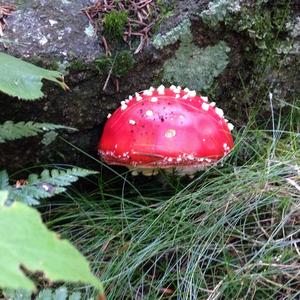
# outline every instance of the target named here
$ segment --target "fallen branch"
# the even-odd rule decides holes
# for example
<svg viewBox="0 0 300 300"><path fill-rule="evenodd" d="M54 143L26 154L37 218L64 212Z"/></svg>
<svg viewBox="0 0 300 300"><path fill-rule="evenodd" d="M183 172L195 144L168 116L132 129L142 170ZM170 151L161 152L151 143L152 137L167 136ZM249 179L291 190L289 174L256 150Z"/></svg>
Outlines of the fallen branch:
<svg viewBox="0 0 300 300"><path fill-rule="evenodd" d="M9 16L16 10L16 6L14 5L4 4L0 4L0 36L3 36L3 33L4 29L7 25L7 23L5 19Z"/></svg>

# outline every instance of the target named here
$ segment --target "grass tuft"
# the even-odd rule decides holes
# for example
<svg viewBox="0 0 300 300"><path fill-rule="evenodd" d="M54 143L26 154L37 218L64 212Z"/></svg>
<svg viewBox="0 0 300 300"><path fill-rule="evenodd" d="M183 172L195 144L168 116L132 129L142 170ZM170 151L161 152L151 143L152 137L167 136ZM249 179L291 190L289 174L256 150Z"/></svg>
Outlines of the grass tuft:
<svg viewBox="0 0 300 300"><path fill-rule="evenodd" d="M270 127L259 128L254 122L236 132L235 149L221 166L213 167L199 174L193 181L169 177L163 174L154 178L132 178L127 172L117 176L108 176L104 165L102 175L93 182L93 190L88 194L74 191L55 203L51 203L52 209L49 225L73 241L92 263L93 268L103 281L106 287L107 299L287 299L299 299L300 282L299 271L300 243L300 153L299 130L299 107L295 104L287 117L273 116Z"/></svg>

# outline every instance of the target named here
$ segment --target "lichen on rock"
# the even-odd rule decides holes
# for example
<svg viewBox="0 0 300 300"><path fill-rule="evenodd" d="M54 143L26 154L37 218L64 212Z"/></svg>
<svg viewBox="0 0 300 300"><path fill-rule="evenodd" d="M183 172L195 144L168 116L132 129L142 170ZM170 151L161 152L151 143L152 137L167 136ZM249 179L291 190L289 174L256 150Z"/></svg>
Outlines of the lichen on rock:
<svg viewBox="0 0 300 300"><path fill-rule="evenodd" d="M292 38L296 38L300 36L300 16L297 16L291 21L286 24L286 27L289 32L289 33Z"/></svg>
<svg viewBox="0 0 300 300"><path fill-rule="evenodd" d="M212 84L215 78L223 72L229 62L229 58L227 54L230 50L226 42L222 41L213 46L209 46L205 48L200 48L192 43L190 39L187 39L182 42L180 48L175 52L175 57L165 62L164 69L163 79L168 82L172 83L176 83L182 86L187 86L190 88L200 91L207 90Z"/></svg>
<svg viewBox="0 0 300 300"><path fill-rule="evenodd" d="M174 43L186 35L190 35L190 28L191 24L190 20L186 18L182 21L175 27L169 31L164 34L159 33L154 37L153 44L155 48L160 49L161 49L169 45Z"/></svg>
<svg viewBox="0 0 300 300"><path fill-rule="evenodd" d="M210 2L209 1L208 7L205 11L204 9L200 14L201 17L204 22L213 26L214 26L219 22L224 20L229 13L235 13L241 10L241 5L240 0L215 0Z"/></svg>

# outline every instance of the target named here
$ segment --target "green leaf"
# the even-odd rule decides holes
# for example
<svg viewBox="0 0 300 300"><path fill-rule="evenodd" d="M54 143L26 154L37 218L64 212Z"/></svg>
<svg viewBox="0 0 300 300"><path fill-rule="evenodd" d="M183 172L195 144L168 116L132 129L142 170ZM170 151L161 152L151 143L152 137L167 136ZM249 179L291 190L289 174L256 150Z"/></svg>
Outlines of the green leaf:
<svg viewBox="0 0 300 300"><path fill-rule="evenodd" d="M65 129L75 131L77 130L74 128L61 125L59 125L48 123L35 123L30 121L28 122L22 122L14 123L11 121L7 121L2 124L0 124L0 143L5 143L6 141L19 139L25 137L35 136L39 134L40 133L55 130L61 129Z"/></svg>
<svg viewBox="0 0 300 300"><path fill-rule="evenodd" d="M63 89L67 90L68 88L64 82L62 74L59 72L45 69L26 62L22 60L6 54L0 52L0 90L7 94L11 96L17 97L21 99L28 100L32 100L40 98L45 94L41 91L42 85L42 80L43 78L54 82L60 85Z"/></svg>
<svg viewBox="0 0 300 300"><path fill-rule="evenodd" d="M46 278L53 282L55 281L79 282L91 285L103 292L103 288L101 283L91 272L87 261L68 241L59 239L56 234L48 230L42 222L40 215L36 210L22 203L15 202L10 206L0 206L0 254L0 287L15 290L22 289L33 292L36 288L33 281L27 277L23 270L24 269L34 272L43 272Z"/></svg>
<svg viewBox="0 0 300 300"><path fill-rule="evenodd" d="M85 177L94 174L98 172L75 167L74 168L65 170L54 169L50 171L45 169L40 176L36 174L32 174L29 176L26 184L19 187L10 186L9 189L10 194L10 198L11 198L17 201L24 202L29 205L34 205L39 204L39 200L42 199L47 198L65 191L67 186L71 185L73 182L77 181L79 177Z"/></svg>

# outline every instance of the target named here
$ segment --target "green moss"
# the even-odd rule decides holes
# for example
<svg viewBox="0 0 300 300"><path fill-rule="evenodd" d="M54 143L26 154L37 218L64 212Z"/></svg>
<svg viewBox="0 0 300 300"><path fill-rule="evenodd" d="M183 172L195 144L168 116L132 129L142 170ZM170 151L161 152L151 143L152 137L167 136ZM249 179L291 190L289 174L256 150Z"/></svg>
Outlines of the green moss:
<svg viewBox="0 0 300 300"><path fill-rule="evenodd" d="M103 24L104 28L104 33L108 36L110 36L116 39L121 39L123 36L123 32L124 34L125 27L128 21L128 15L126 11L112 11L105 15Z"/></svg>
<svg viewBox="0 0 300 300"><path fill-rule="evenodd" d="M161 23L167 19L174 15L175 1L161 0L157 0L156 3L159 9L159 17L155 24L153 28L153 32L157 32Z"/></svg>
<svg viewBox="0 0 300 300"><path fill-rule="evenodd" d="M191 41L185 40L175 54L175 57L167 61L164 66L164 70L163 79L169 83L176 84L200 91L209 89L212 85L216 77L221 74L228 64L228 56L227 54L230 50L226 43L222 41L215 45L202 49L193 44Z"/></svg>
<svg viewBox="0 0 300 300"><path fill-rule="evenodd" d="M290 11L288 6L284 5L283 7L278 7L274 10L262 9L253 13L249 10L243 12L242 16L239 20L235 19L233 21L233 27L238 31L243 31L247 32L249 36L255 43L258 48L263 49L274 49L273 45L277 42L279 35L286 32L285 24L287 22Z"/></svg>
<svg viewBox="0 0 300 300"><path fill-rule="evenodd" d="M173 15L174 12L173 11L175 7L175 1L157 0L156 3L159 8L160 14L160 18L163 19L167 18Z"/></svg>
<svg viewBox="0 0 300 300"><path fill-rule="evenodd" d="M46 67L49 69L57 71L59 71L59 69L60 63L56 60L52 60L54 61L48 61L50 62L46 63Z"/></svg>
<svg viewBox="0 0 300 300"><path fill-rule="evenodd" d="M82 60L78 59L78 60L72 62L70 66L70 69L77 71L82 71L87 69L87 66L84 60Z"/></svg>
<svg viewBox="0 0 300 300"><path fill-rule="evenodd" d="M269 98L264 96L270 92L270 85L273 89L277 84L277 80L282 76L280 81L284 82L286 77L282 67L284 63L284 57L293 50L293 46L290 40L287 40L289 31L286 25L291 19L291 1L277 0L268 3L261 1L257 1L250 5L243 5L239 13L226 18L225 22L227 29L245 36L244 40L246 44L243 45L244 49L243 58L248 65L253 67L251 73L247 82L243 84L245 89L247 89L248 97L254 101L265 102L269 107ZM272 91L274 94L274 107L277 109L282 102L277 100L283 96L275 96L277 88ZM242 98L241 92L231 98ZM282 95L286 95L285 91ZM259 97L256 95L262 95Z"/></svg>
<svg viewBox="0 0 300 300"><path fill-rule="evenodd" d="M96 60L96 64L97 68L101 74L108 74L110 71L112 75L113 75L117 77L122 77L126 75L133 67L134 65L134 61L132 53L129 51L125 51L125 50L115 54L113 57L110 57L104 56Z"/></svg>

